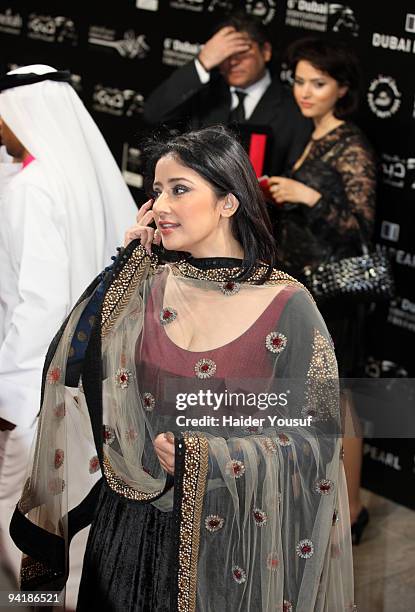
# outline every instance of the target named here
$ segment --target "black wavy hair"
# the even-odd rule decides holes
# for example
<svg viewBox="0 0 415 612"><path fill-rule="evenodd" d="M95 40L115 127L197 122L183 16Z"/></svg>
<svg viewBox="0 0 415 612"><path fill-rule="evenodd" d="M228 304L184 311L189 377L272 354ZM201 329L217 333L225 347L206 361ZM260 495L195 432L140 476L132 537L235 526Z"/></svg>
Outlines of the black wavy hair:
<svg viewBox="0 0 415 612"><path fill-rule="evenodd" d="M324 72L337 81L339 85L348 87L346 94L337 100L334 110L334 114L337 118L342 119L353 114L357 109L359 100L360 74L358 60L352 48L344 41L325 39L314 37L308 37L297 40L289 46L286 53L289 66L294 72L299 61L303 60L308 62L320 71Z"/></svg>
<svg viewBox="0 0 415 612"><path fill-rule="evenodd" d="M244 253L241 272L235 278L240 281L249 278L260 262L266 264L265 272L260 282L267 280L276 264L276 247L265 201L250 161L247 154L232 132L220 124L181 134L174 133L166 138L156 134L145 142L143 154L145 166L145 188L150 197L153 193L153 186L156 164L161 158L170 155L185 166L195 171L209 183L218 198L222 198L231 193L238 199L239 207L231 219L231 230L235 238L242 246Z"/></svg>

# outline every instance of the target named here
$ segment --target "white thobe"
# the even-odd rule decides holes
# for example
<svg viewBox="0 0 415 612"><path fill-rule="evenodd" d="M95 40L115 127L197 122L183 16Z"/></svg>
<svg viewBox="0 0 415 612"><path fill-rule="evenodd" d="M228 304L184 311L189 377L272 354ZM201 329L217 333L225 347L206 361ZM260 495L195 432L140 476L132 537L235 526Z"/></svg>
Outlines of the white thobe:
<svg viewBox="0 0 415 612"><path fill-rule="evenodd" d="M48 190L48 181L39 162L35 160L11 179L0 203L0 417L18 425L12 432L0 432L0 540L2 557L7 560L17 576L22 553L15 547L8 534L8 528L14 508L20 496L28 467L30 448L32 444L40 402L41 378L45 354L53 337L78 297L106 263L82 255L89 250L80 237L70 235L71 226L67 218L67 207L71 204L64 198L60 200ZM83 551L81 545L81 552L72 554L72 564L76 565L77 574L72 585L70 578L67 589L74 595L67 605L74 607ZM90 241L104 241L93 228L91 219ZM116 245L118 240L113 236Z"/></svg>

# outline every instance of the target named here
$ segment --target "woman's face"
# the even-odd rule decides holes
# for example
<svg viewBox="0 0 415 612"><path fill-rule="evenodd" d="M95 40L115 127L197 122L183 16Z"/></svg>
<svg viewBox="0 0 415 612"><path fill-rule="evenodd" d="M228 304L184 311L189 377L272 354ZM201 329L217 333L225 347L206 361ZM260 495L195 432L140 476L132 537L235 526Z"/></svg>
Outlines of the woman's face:
<svg viewBox="0 0 415 612"><path fill-rule="evenodd" d="M337 100L345 94L347 90L347 86L340 86L338 82L326 73L321 71L305 60L300 60L296 67L294 85L294 95L303 115L308 118L315 119L321 119L333 115L334 110Z"/></svg>
<svg viewBox="0 0 415 612"><path fill-rule="evenodd" d="M183 165L172 156L168 155L160 159L156 164L153 188L155 201L153 207L154 217L157 227L161 233L163 246L169 250L190 252L194 257L209 257L214 256L221 251L220 247L223 243L231 238L229 204L226 198L218 198L209 183L196 172L188 167Z"/></svg>

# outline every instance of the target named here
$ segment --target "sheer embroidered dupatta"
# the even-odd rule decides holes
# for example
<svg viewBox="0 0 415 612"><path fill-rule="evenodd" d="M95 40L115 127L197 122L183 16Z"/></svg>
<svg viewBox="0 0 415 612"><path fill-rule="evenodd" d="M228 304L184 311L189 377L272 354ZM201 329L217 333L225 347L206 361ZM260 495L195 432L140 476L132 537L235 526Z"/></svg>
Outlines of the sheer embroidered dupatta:
<svg viewBox="0 0 415 612"><path fill-rule="evenodd" d="M352 606L352 577L347 502L340 453L337 375L334 355L323 321L309 296L294 282L276 272L268 285L226 283L227 270L199 271L191 266L155 266L140 246L131 245L119 258L104 282L103 302L96 289L74 310L48 365L38 439L31 476L14 517L14 537L27 555L22 580L27 589L65 582L69 538L92 519L98 488L104 484L120 495L140 503L152 503L162 511L173 511L174 536L171 548L172 568L172 611L252 610L340 611ZM265 422L262 429L233 426L197 428L187 432L177 424L173 392L216 388L237 388L245 393L292 388L288 411L280 416L313 417L312 427L275 428ZM176 436L176 470L174 484L160 467L151 444L156 434L170 429ZM237 359L236 341L250 333L250 350ZM77 392L71 392L68 385L77 383L78 363L82 363L82 381ZM256 330L265 320L271 323L262 334ZM78 340L82 345L79 359L75 360ZM224 337L223 348L216 339ZM99 466L105 479L99 480Z"/></svg>

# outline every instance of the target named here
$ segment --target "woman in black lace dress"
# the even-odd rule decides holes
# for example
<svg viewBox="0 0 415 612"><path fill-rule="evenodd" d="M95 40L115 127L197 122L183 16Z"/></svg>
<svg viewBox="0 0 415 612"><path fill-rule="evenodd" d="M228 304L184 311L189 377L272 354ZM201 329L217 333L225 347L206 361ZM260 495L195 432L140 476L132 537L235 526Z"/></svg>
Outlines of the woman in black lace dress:
<svg viewBox="0 0 415 612"><path fill-rule="evenodd" d="M282 268L304 281L304 271L307 265L312 269L331 258L337 259L362 254L362 241L369 244L373 229L376 181L373 154L365 136L358 127L346 119L356 109L358 96L358 77L357 60L346 46L317 39L304 39L293 44L290 50L290 60L295 73L294 94L303 115L313 120L315 129L307 146L287 177L272 176L269 181L271 194L278 208L277 241ZM350 377L357 374L362 361L364 305L337 302L322 305L321 310L334 341L341 377ZM359 493L361 458L361 440L357 438L345 438L345 460L350 502L351 522L355 524L354 539L358 542L361 532L360 526L367 523L368 516L360 501Z"/></svg>

